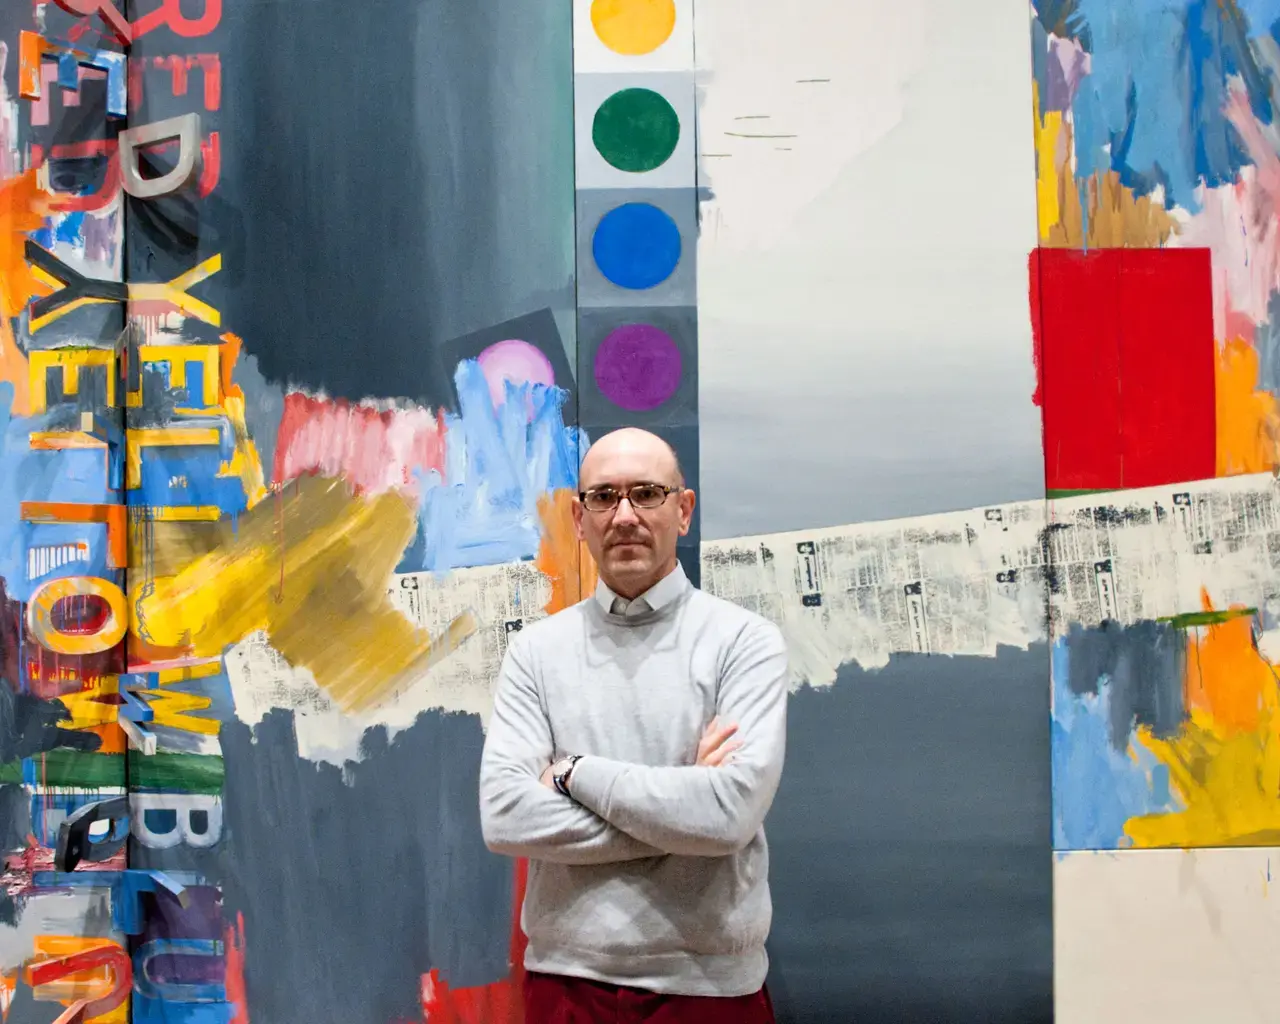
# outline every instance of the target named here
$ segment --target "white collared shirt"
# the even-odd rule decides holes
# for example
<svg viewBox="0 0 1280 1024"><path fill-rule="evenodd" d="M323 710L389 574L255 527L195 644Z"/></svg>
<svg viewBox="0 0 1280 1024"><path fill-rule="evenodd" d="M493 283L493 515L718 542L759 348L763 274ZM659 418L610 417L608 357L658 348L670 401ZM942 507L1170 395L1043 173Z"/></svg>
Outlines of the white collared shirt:
<svg viewBox="0 0 1280 1024"><path fill-rule="evenodd" d="M602 579L598 581L594 597L606 613L627 617L631 617L659 610L679 597L687 583L687 577L681 564L677 561L675 568L646 591L629 601L613 592Z"/></svg>

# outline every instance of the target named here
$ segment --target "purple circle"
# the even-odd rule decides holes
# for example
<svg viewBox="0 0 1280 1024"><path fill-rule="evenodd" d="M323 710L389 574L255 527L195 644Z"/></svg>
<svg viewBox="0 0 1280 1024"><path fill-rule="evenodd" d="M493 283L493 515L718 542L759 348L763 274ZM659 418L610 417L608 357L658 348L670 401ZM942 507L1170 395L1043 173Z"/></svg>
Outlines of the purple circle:
<svg viewBox="0 0 1280 1024"><path fill-rule="evenodd" d="M594 363L595 378L600 391L617 406L630 411L648 411L659 407L673 396L679 387L682 374L682 359L678 348L669 334L654 326L643 324L627 324L616 329L608 335L597 351Z"/></svg>

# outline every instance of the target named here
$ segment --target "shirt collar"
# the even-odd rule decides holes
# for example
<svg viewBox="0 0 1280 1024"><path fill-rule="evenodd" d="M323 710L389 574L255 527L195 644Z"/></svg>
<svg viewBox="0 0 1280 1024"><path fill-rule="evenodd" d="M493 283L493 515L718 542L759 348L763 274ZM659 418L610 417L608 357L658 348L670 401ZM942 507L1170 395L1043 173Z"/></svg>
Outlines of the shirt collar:
<svg viewBox="0 0 1280 1024"><path fill-rule="evenodd" d="M680 562L677 561L675 568L650 588L628 603L625 598L621 599L627 606L623 614L632 616L651 611L658 611L675 600L681 595L687 584L687 577ZM597 584L594 594L595 599L606 614L612 614L615 600L620 598L601 578Z"/></svg>

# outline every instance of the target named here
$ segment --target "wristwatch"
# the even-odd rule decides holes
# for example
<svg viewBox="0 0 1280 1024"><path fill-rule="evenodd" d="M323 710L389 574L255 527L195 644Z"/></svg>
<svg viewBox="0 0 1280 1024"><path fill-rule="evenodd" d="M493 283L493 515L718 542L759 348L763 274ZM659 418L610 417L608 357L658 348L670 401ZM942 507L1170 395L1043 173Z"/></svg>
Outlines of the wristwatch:
<svg viewBox="0 0 1280 1024"><path fill-rule="evenodd" d="M567 797L571 797L569 786L570 778L574 767L583 755L569 755L552 764L552 781L558 792Z"/></svg>

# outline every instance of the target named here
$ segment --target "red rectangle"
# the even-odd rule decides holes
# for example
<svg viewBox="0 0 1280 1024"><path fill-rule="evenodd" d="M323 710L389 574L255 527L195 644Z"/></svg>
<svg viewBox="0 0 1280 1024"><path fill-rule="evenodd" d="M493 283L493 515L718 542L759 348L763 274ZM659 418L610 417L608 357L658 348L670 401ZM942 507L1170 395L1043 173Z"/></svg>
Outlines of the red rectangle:
<svg viewBox="0 0 1280 1024"><path fill-rule="evenodd" d="M1048 490L1099 489L1117 485L1121 477L1120 341L1119 336L1120 278L1118 261L1108 258L1105 250L1089 253L1058 249L1039 249L1033 258L1033 286L1039 284L1039 373L1044 432L1046 486Z"/></svg>
<svg viewBox="0 0 1280 1024"><path fill-rule="evenodd" d="M1120 373L1123 434L1121 486L1133 488L1212 478L1216 472L1216 436L1215 351L1210 253L1209 249L1122 250L1121 331Z"/></svg>
<svg viewBox="0 0 1280 1024"><path fill-rule="evenodd" d="M1042 248L1032 255L1031 271L1041 403L1043 414L1047 491L1135 488L1214 477L1215 473L1214 346L1209 252L1202 249L1100 249L1087 252Z"/></svg>

